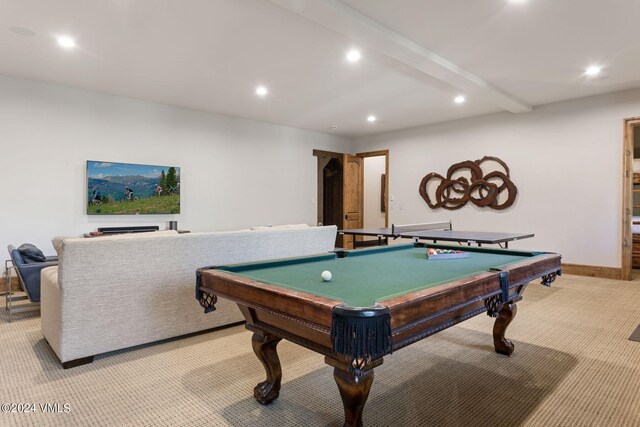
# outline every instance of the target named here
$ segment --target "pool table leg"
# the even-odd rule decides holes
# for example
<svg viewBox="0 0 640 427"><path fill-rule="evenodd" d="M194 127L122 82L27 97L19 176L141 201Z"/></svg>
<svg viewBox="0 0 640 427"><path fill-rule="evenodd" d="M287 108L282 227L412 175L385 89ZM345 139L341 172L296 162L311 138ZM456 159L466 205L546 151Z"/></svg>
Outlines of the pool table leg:
<svg viewBox="0 0 640 427"><path fill-rule="evenodd" d="M344 409L345 419L343 427L363 427L362 416L363 411L374 377L374 371L373 367L382 363L382 359L377 363L371 365L358 373L350 372L349 365L337 361L333 359L325 358L325 362L334 366L334 378L339 390Z"/></svg>
<svg viewBox="0 0 640 427"><path fill-rule="evenodd" d="M258 384L254 389L254 397L260 404L265 405L269 404L278 397L281 386L282 371L276 348L281 339L273 335L265 333L254 332L252 339L252 346L256 355L264 367L266 372L267 380Z"/></svg>
<svg viewBox="0 0 640 427"><path fill-rule="evenodd" d="M495 322L493 330L493 333L495 352L509 356L514 351L514 344L509 340L505 338L505 333L507 328L517 313L517 305L512 300L503 305Z"/></svg>

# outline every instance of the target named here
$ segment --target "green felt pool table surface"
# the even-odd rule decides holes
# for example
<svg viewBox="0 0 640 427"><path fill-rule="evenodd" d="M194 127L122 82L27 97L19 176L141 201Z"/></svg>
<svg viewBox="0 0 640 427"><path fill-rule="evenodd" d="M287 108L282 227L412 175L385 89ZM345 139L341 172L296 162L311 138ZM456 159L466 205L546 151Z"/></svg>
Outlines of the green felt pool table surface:
<svg viewBox="0 0 640 427"><path fill-rule="evenodd" d="M341 301L352 307L369 307L380 301L477 274L534 257L540 253L481 248L463 248L469 254L469 258L428 260L426 256L426 247L415 247L409 244L351 251L344 257L340 257L334 253L311 257L224 267L218 267L222 270L273 285ZM322 280L321 273L327 269L332 275L332 280L326 283ZM432 247L460 249L460 247L441 245L428 245Z"/></svg>

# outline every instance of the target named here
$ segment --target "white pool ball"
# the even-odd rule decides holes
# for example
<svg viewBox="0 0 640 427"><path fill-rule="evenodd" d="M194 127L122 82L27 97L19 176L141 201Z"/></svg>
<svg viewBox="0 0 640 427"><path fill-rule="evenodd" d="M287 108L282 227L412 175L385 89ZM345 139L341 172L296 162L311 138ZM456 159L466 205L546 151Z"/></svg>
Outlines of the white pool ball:
<svg viewBox="0 0 640 427"><path fill-rule="evenodd" d="M327 282L331 281L332 277L332 275L330 271L326 270L321 273L321 277L323 281Z"/></svg>

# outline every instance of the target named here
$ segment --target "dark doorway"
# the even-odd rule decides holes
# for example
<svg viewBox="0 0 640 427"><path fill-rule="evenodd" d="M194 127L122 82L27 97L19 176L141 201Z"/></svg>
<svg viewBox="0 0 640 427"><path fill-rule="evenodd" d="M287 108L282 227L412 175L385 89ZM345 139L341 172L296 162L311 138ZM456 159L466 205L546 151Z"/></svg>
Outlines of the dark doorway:
<svg viewBox="0 0 640 427"><path fill-rule="evenodd" d="M343 210L343 166L341 160L336 158L331 158L322 171L323 175L322 216L321 221L323 225L336 225L340 230L343 226L341 213Z"/></svg>
<svg viewBox="0 0 640 427"><path fill-rule="evenodd" d="M344 173L343 154L339 153L320 150L313 150L313 155L317 157L317 219L318 225L336 225L339 230L343 228L344 224L343 219L344 181ZM343 243L343 236L338 234L336 240L336 247L342 247Z"/></svg>

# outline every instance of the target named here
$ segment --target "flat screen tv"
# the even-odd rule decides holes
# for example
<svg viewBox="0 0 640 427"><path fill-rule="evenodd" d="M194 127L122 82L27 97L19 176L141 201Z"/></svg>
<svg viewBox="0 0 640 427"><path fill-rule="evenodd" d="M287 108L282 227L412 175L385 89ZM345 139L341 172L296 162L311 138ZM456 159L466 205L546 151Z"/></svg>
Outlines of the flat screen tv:
<svg viewBox="0 0 640 427"><path fill-rule="evenodd" d="M180 168L175 166L167 166L132 164L97 161L87 161L87 215L126 215L149 214L180 214Z"/></svg>

